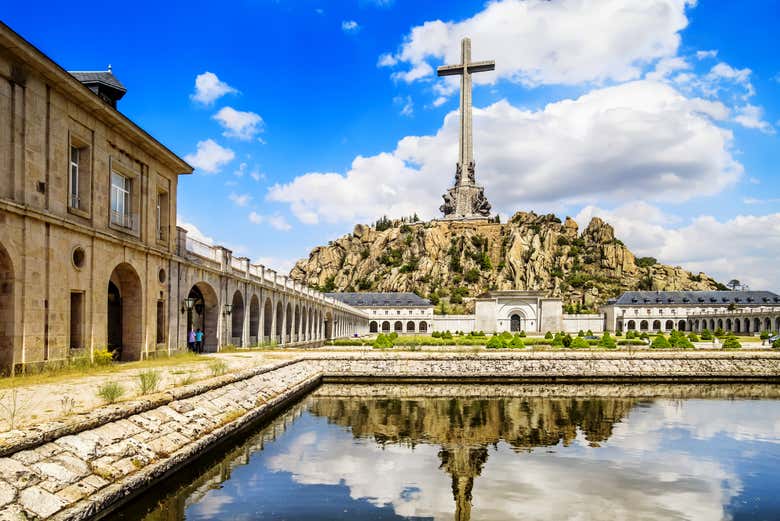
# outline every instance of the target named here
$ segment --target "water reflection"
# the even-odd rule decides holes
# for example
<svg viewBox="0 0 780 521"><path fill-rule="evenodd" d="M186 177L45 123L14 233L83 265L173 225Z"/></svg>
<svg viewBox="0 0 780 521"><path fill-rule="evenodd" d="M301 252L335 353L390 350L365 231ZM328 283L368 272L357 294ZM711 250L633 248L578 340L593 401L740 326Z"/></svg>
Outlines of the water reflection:
<svg viewBox="0 0 780 521"><path fill-rule="evenodd" d="M461 520L538 519L612 520L617 519L780 519L780 503L772 490L779 475L780 405L776 386L627 387L623 386L540 388L529 386L324 386L282 418L218 460L207 462L151 503L141 503L125 518L166 519L451 519ZM733 399L737 397L762 396L760 400Z"/></svg>

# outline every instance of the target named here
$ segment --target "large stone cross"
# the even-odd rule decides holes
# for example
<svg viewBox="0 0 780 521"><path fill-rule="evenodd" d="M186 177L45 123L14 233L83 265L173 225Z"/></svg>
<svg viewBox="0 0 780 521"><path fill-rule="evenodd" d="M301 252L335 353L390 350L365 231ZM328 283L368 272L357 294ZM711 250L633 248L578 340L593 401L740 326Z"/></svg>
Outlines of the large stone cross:
<svg viewBox="0 0 780 521"><path fill-rule="evenodd" d="M463 184L474 184L473 142L472 133L472 84L471 73L495 70L495 61L471 61L471 39L467 37L461 40L461 64L441 66L437 70L438 76L461 75L460 102L460 127L459 158L456 177L456 186ZM464 168L469 170L467 176L460 175Z"/></svg>

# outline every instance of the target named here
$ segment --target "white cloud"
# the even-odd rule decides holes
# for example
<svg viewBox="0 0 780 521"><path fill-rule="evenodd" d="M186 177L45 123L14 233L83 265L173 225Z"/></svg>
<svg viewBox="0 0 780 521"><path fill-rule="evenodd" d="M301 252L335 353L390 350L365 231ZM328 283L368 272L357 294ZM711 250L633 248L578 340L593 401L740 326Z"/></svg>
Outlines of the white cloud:
<svg viewBox="0 0 780 521"><path fill-rule="evenodd" d="M721 221L711 216L699 216L682 226L676 225L676 221L660 209L644 203L630 203L612 210L607 210L591 206L585 207L576 217L577 222L588 222L592 216L598 215L614 226L617 234L638 256L653 256L665 263L682 266L692 271L703 271L719 280L728 280L735 278L747 283L754 289L780 290L780 273L776 270L777 259L780 254L780 213L764 215L740 215L728 220Z"/></svg>
<svg viewBox="0 0 780 521"><path fill-rule="evenodd" d="M680 43L680 33L687 25L686 7L696 3L692 0L565 0L553 2L542 0L500 0L487 3L486 7L471 18L458 22L428 21L412 29L393 58L412 67L418 73L399 77L409 82L422 78L420 65L430 60L457 64L460 60L460 39L469 35L474 42L472 52L473 60L496 59L496 73L475 74L474 81L481 84L492 83L501 78L530 85L551 84L576 84L584 82L625 81L638 78L644 66L654 60L675 55Z"/></svg>
<svg viewBox="0 0 780 521"><path fill-rule="evenodd" d="M716 50L701 50L696 52L696 58L700 60L703 60L709 58L713 58L717 57L718 51Z"/></svg>
<svg viewBox="0 0 780 521"><path fill-rule="evenodd" d="M669 77L673 73L677 71L690 69L691 65L683 57L667 57L669 58L664 58L658 61L654 70L645 76L647 79L654 80L663 80Z"/></svg>
<svg viewBox="0 0 780 521"><path fill-rule="evenodd" d="M249 194L245 194L247 193L241 194L231 193L228 198L236 205L240 207L246 206L253 197Z"/></svg>
<svg viewBox="0 0 780 521"><path fill-rule="evenodd" d="M478 182L486 185L486 193L495 211L509 213L538 202L560 204L585 203L602 196L615 201L631 201L639 197L653 201L683 201L698 196L718 193L738 180L743 168L731 155L731 133L718 127L711 118L723 118L728 112L719 102L686 98L667 84L643 80L593 91L577 99L559 101L534 112L520 109L504 101L474 111L474 135ZM346 174L310 172L269 190L268 200L288 203L293 214L303 223L371 221L383 214L401 216L417 212L425 218L436 216L442 192L451 185L458 153L458 114L454 111L446 115L443 126L435 135L405 137L394 150L369 157L357 156Z"/></svg>
<svg viewBox="0 0 780 521"><path fill-rule="evenodd" d="M285 217L278 214L270 215L263 215L253 211L251 211L248 217L253 224L267 224L273 228L280 231L288 231L293 228L286 219Z"/></svg>
<svg viewBox="0 0 780 521"><path fill-rule="evenodd" d="M210 105L216 100L224 95L238 92L238 91L218 78L216 74L207 71L197 76L195 82L195 92L191 95L191 99L205 105Z"/></svg>
<svg viewBox="0 0 780 521"><path fill-rule="evenodd" d="M393 101L396 105L400 105L402 106L400 114L404 116L411 117L414 112L414 105L411 96L404 97L395 97Z"/></svg>
<svg viewBox="0 0 780 521"><path fill-rule="evenodd" d="M439 96L434 100L432 104L434 107L438 107L446 103L447 99L447 98L443 96Z"/></svg>
<svg viewBox="0 0 780 521"><path fill-rule="evenodd" d="M230 107L222 107L213 117L225 130L223 136L237 138L243 140L251 140L263 130L263 120L257 113L238 111Z"/></svg>
<svg viewBox="0 0 780 521"><path fill-rule="evenodd" d="M772 125L763 119L763 108L751 104L747 104L737 108L737 114L734 119L734 121L747 128L756 129L768 134L774 134L775 130Z"/></svg>
<svg viewBox="0 0 780 521"><path fill-rule="evenodd" d="M376 66L383 67L391 67L397 65L397 60L393 56L393 55L389 53L381 54L379 58Z"/></svg>
<svg viewBox="0 0 780 521"><path fill-rule="evenodd" d="M195 153L186 155L184 159L197 169L207 173L218 173L222 167L233 160L235 156L234 152L227 148L221 146L212 139L197 142L197 149Z"/></svg>
<svg viewBox="0 0 780 521"><path fill-rule="evenodd" d="M360 27L356 21L352 20L346 20L341 22L341 26L342 30L347 33L353 33L359 31Z"/></svg>
<svg viewBox="0 0 780 521"><path fill-rule="evenodd" d="M775 204L780 203L780 198L765 198L763 199L759 198L747 197L743 199L743 203L749 205Z"/></svg>
<svg viewBox="0 0 780 521"><path fill-rule="evenodd" d="M183 228L188 231L188 236L206 244L213 245L215 242L213 238L204 234L197 226L192 223L186 221L180 214L177 218L177 226Z"/></svg>

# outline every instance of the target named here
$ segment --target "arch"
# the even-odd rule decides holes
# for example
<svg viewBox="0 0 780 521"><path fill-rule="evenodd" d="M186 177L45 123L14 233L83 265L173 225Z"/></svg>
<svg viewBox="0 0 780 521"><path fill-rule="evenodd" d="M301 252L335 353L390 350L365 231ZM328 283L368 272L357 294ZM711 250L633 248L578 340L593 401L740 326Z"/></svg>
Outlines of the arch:
<svg viewBox="0 0 780 521"><path fill-rule="evenodd" d="M734 331L738 333L741 332L741 327L742 321L738 318L737 317L734 321L733 326Z"/></svg>
<svg viewBox="0 0 780 521"><path fill-rule="evenodd" d="M269 342L273 332L272 328L274 315L273 314L273 306L270 296L265 301L264 307L263 318L263 342Z"/></svg>
<svg viewBox="0 0 780 521"><path fill-rule="evenodd" d="M250 345L255 345L260 342L259 338L260 334L259 328L260 316L260 309L259 300L256 294L253 294L250 300L249 327L249 338Z"/></svg>
<svg viewBox="0 0 780 521"><path fill-rule="evenodd" d="M142 356L143 343L142 318L144 314L141 281L135 269L128 263L121 263L114 268L109 278L107 286L107 337L109 349L118 352L118 357L122 360L140 360Z"/></svg>
<svg viewBox="0 0 780 521"><path fill-rule="evenodd" d="M9 255L3 246L0 244L0 375L11 373L14 365L15 333L16 325L15 326L14 291L15 287L14 282L14 272L12 263Z"/></svg>
<svg viewBox="0 0 780 521"><path fill-rule="evenodd" d="M415 323L412 321L408 321L406 327L406 331L409 332L415 332L416 326L415 328Z"/></svg>
<svg viewBox="0 0 780 521"><path fill-rule="evenodd" d="M780 332L780 316L779 316L775 318L775 321L774 332Z"/></svg>
<svg viewBox="0 0 780 521"><path fill-rule="evenodd" d="M301 320L300 305L296 304L294 308L294 328L293 333L295 336L294 340L297 341L299 340Z"/></svg>
<svg viewBox="0 0 780 521"><path fill-rule="evenodd" d="M627 329L630 330L636 330L636 324L634 320L629 320L627 323Z"/></svg>
<svg viewBox="0 0 780 521"><path fill-rule="evenodd" d="M723 321L722 319L718 319L716 324L718 329L723 329Z"/></svg>
<svg viewBox="0 0 780 521"><path fill-rule="evenodd" d="M238 290L236 290L233 295L232 299L231 314L231 336L230 343L237 346L242 346L243 329L244 319L244 299L242 293Z"/></svg>
<svg viewBox="0 0 780 521"><path fill-rule="evenodd" d="M378 323L375 321L371 321L369 324L369 332L372 333L377 333L378 331Z"/></svg>
<svg viewBox="0 0 780 521"><path fill-rule="evenodd" d="M400 321L395 321L394 326L394 332L398 333L403 332L403 323Z"/></svg>
<svg viewBox="0 0 780 521"><path fill-rule="evenodd" d="M648 329L648 321L644 320L643 319L640 323L640 330L643 331L647 331Z"/></svg>
<svg viewBox="0 0 780 521"><path fill-rule="evenodd" d="M770 332L772 328L771 319L772 318L766 317L764 321L764 331Z"/></svg>
<svg viewBox="0 0 780 521"><path fill-rule="evenodd" d="M510 316L510 332L521 332L524 328L525 318L524 314L516 312Z"/></svg>
<svg viewBox="0 0 780 521"><path fill-rule="evenodd" d="M329 310L325 315L324 319L325 333L325 339L330 340L333 338L333 316Z"/></svg>
<svg viewBox="0 0 780 521"><path fill-rule="evenodd" d="M277 302L276 315L275 341L282 344L282 340L284 321L284 312L282 302Z"/></svg>
<svg viewBox="0 0 780 521"><path fill-rule="evenodd" d="M674 329L674 322L671 320L667 320L665 323L665 330L669 331L673 329Z"/></svg>
<svg viewBox="0 0 780 521"><path fill-rule="evenodd" d="M661 322L660 320L657 320L653 321L652 327L654 331L660 331L661 329Z"/></svg>
<svg viewBox="0 0 780 521"><path fill-rule="evenodd" d="M709 322L709 329L714 332L716 328L716 323L714 319L710 319Z"/></svg>
<svg viewBox="0 0 780 521"><path fill-rule="evenodd" d="M750 333L751 331L751 320L748 318L744 318L743 321L743 329L742 329L744 333Z"/></svg>
<svg viewBox="0 0 780 521"><path fill-rule="evenodd" d="M421 333L427 333L428 329L428 323L425 321L421 321L419 325L418 331Z"/></svg>
<svg viewBox="0 0 780 521"><path fill-rule="evenodd" d="M307 315L306 308L302 306L301 321L301 335L300 340L304 341L308 339L307 334Z"/></svg>
<svg viewBox="0 0 780 521"><path fill-rule="evenodd" d="M729 318L727 318L725 324L725 330L727 331L731 331L732 329L732 320Z"/></svg>
<svg viewBox="0 0 780 521"><path fill-rule="evenodd" d="M284 336L283 343L287 343L290 342L292 332L293 320L293 311L292 304L288 302L286 306L285 317L285 321Z"/></svg>
<svg viewBox="0 0 780 521"><path fill-rule="evenodd" d="M218 307L218 300L216 292L211 285L206 282L201 281L192 286L186 297L194 300L193 308L187 312L187 333L192 329L200 330L204 333L203 338L203 351L216 350L218 343L217 330L219 312Z"/></svg>
<svg viewBox="0 0 780 521"><path fill-rule="evenodd" d="M761 329L761 322L760 318L755 318L753 319L753 323L752 332L755 333L760 333Z"/></svg>
<svg viewBox="0 0 780 521"><path fill-rule="evenodd" d="M316 327L314 319L315 315L313 310L310 306L308 311L309 317L309 338L313 340L316 339Z"/></svg>
<svg viewBox="0 0 780 521"><path fill-rule="evenodd" d="M389 321L386 321L382 322L382 331L385 332L389 332L390 330L390 323Z"/></svg>
<svg viewBox="0 0 780 521"><path fill-rule="evenodd" d="M686 331L687 328L685 320L679 320L677 329L680 331Z"/></svg>

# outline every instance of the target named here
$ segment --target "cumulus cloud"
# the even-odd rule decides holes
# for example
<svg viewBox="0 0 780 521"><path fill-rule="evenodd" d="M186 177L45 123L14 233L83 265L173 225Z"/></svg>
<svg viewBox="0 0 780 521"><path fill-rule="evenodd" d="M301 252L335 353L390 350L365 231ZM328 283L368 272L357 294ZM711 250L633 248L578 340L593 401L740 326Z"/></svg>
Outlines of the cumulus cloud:
<svg viewBox="0 0 780 521"><path fill-rule="evenodd" d="M260 115L253 112L247 112L235 110L231 107L222 107L213 117L225 130L222 136L237 138L243 140L251 140L263 130L263 121Z"/></svg>
<svg viewBox="0 0 780 521"><path fill-rule="evenodd" d="M496 72L474 75L475 83L492 83L501 78L533 86L543 84L576 84L584 82L625 81L638 78L646 64L659 58L675 56L680 42L680 33L687 25L686 7L695 4L694 0L565 0L553 2L542 0L500 0L487 3L486 7L472 17L460 22L429 21L413 28L391 60L384 60L390 66L393 60L417 73L397 76L406 81L414 81L432 73L432 67L422 68L429 61L456 63L460 62L460 39L465 36L471 36L475 42L472 52L473 59L496 59Z"/></svg>
<svg viewBox="0 0 780 521"><path fill-rule="evenodd" d="M213 238L204 234L196 225L186 220L182 216L178 215L177 218L177 226L184 228L188 232L188 236L206 244L213 245L215 242Z"/></svg>
<svg viewBox="0 0 780 521"><path fill-rule="evenodd" d="M184 159L197 169L210 174L218 173L222 167L232 161L235 157L235 153L231 150L221 146L212 139L197 142L197 149L195 153L186 155Z"/></svg>
<svg viewBox="0 0 780 521"><path fill-rule="evenodd" d="M414 112L414 104L411 96L401 97L403 96L399 96L394 98L394 103L401 106L400 114L404 116L411 117Z"/></svg>
<svg viewBox="0 0 780 521"><path fill-rule="evenodd" d="M239 92L226 83L220 80L216 74L207 71L197 76L195 82L195 91L190 98L199 103L206 105L210 105L216 100L224 95Z"/></svg>
<svg viewBox="0 0 780 521"><path fill-rule="evenodd" d="M251 194L245 194L247 193L242 194L230 193L229 198L236 206L243 207L247 205L252 198Z"/></svg>
<svg viewBox="0 0 780 521"><path fill-rule="evenodd" d="M508 213L538 203L587 203L599 197L628 202L640 196L651 201L682 201L705 194L714 194L735 183L742 174L742 166L732 157L730 132L719 127L714 120L724 118L728 112L719 102L687 98L665 83L642 80L593 91L579 98L552 103L537 111L522 110L503 100L473 112L478 181L487 187L486 194L498 212ZM395 150L368 157L358 156L345 174L313 172L302 175L288 183L270 187L268 200L288 203L293 214L303 223L370 221L384 214L398 216L419 212L425 218L433 217L440 202L439 196L452 182L458 150L458 113L450 112L436 135L407 137L399 141Z"/></svg>
<svg viewBox="0 0 780 521"><path fill-rule="evenodd" d="M248 217L253 224L267 224L273 228L280 231L289 231L292 227L284 216L278 214L270 215L263 215L253 211L251 211Z"/></svg>
<svg viewBox="0 0 780 521"><path fill-rule="evenodd" d="M341 23L342 32L343 31L347 33L352 33L357 32L360 28L359 24L353 20L346 20Z"/></svg>
<svg viewBox="0 0 780 521"><path fill-rule="evenodd" d="M600 216L614 226L617 235L639 256L653 256L665 263L682 266L694 272L703 271L719 280L739 279L756 289L780 290L780 273L776 271L777 259L780 254L780 213L764 215L740 215L728 220L719 220L711 216L702 215L680 225L681 220L669 216L667 212L646 203L628 203L611 210L590 206L585 207L575 218L578 222L586 223L594 216Z"/></svg>
<svg viewBox="0 0 780 521"><path fill-rule="evenodd" d="M748 103L748 104L737 108L737 114L734 119L739 124L747 128L757 129L768 134L774 134L775 130L773 126L763 119L763 108Z"/></svg>
<svg viewBox="0 0 780 521"><path fill-rule="evenodd" d="M717 57L718 51L716 50L701 50L696 52L696 55L697 59L702 60L709 58L713 58Z"/></svg>

